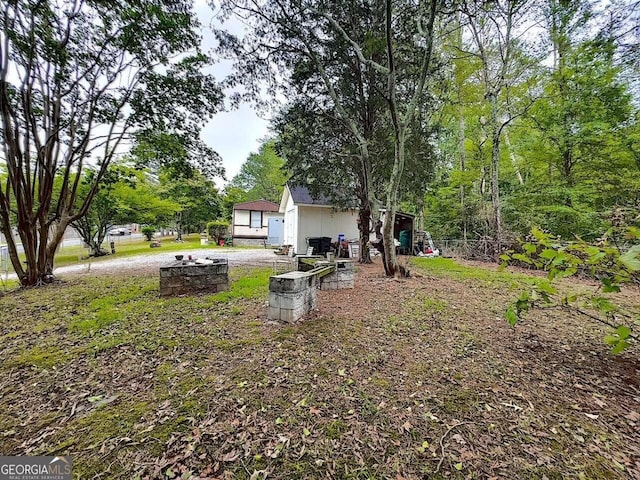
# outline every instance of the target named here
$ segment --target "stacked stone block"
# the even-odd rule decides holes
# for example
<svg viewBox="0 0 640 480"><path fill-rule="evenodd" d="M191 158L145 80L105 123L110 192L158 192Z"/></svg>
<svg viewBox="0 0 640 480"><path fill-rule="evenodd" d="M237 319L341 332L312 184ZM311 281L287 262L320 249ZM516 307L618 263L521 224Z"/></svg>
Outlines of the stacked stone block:
<svg viewBox="0 0 640 480"><path fill-rule="evenodd" d="M318 278L315 274L304 272L295 271L271 277L269 287L269 319L282 322L289 323L296 321L311 311L316 307Z"/></svg>
<svg viewBox="0 0 640 480"><path fill-rule="evenodd" d="M325 276L321 280L321 290L330 290L354 288L355 284L355 271L353 262L346 260L338 260L335 262L336 266L335 271Z"/></svg>
<svg viewBox="0 0 640 480"><path fill-rule="evenodd" d="M184 263L181 261L177 261L160 268L160 296L173 296L196 293L213 293L229 290L228 263L226 259L215 259L213 264L208 264Z"/></svg>

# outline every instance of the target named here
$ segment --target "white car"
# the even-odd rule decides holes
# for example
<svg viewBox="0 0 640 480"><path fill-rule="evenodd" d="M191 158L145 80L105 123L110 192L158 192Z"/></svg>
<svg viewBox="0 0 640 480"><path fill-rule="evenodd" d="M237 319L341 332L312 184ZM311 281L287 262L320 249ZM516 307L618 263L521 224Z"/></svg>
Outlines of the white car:
<svg viewBox="0 0 640 480"><path fill-rule="evenodd" d="M131 230L127 228L123 227L117 227L119 228L114 228L108 232L108 234L113 236L120 235L127 235L131 234Z"/></svg>

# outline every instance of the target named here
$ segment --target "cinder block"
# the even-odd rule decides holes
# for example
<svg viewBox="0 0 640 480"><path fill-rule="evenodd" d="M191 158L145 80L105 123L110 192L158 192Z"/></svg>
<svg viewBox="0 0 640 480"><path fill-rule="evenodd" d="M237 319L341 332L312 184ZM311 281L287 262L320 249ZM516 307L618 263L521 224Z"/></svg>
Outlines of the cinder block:
<svg viewBox="0 0 640 480"><path fill-rule="evenodd" d="M280 294L276 292L270 292L269 295L269 307L271 308L275 308L280 309L280 300L281 294Z"/></svg>
<svg viewBox="0 0 640 480"><path fill-rule="evenodd" d="M303 316L301 315L296 315L296 313L292 310L288 310L282 309L281 308L280 313L279 321L286 323L292 323L296 321Z"/></svg>
<svg viewBox="0 0 640 480"><path fill-rule="evenodd" d="M214 293L221 291L228 290L229 286L228 275L228 264L226 259L217 259L217 264L197 264L183 265L181 261L178 261L160 268L160 292L162 296L167 296L185 294L204 291Z"/></svg>
<svg viewBox="0 0 640 480"><path fill-rule="evenodd" d="M313 287L308 289L305 293L306 293L305 303L307 303L308 304L310 309L314 309L316 307L317 299L317 290L314 285Z"/></svg>
<svg viewBox="0 0 640 480"><path fill-rule="evenodd" d="M295 309L299 308L305 304L306 297L304 292L296 292L298 293L286 294L280 294L279 297L280 304L280 308L285 309Z"/></svg>
<svg viewBox="0 0 640 480"><path fill-rule="evenodd" d="M280 308L274 307L269 307L268 318L273 321L280 321L280 312L281 312Z"/></svg>

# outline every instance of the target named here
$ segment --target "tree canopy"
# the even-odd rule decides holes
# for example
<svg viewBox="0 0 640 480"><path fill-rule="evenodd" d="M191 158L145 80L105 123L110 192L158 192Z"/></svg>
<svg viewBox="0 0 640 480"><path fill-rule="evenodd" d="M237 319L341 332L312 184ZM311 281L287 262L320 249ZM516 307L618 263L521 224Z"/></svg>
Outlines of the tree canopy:
<svg viewBox="0 0 640 480"><path fill-rule="evenodd" d="M263 142L257 153L251 153L241 167L240 172L230 180L226 188L230 191L234 189L244 192L244 196L240 201L250 201L262 199L268 200L274 202L279 202L281 197L284 185L287 179L283 159L276 153L274 140L270 139Z"/></svg>
<svg viewBox="0 0 640 480"><path fill-rule="evenodd" d="M198 25L189 0L166 1L155 0L107 2L77 1L44 2L35 0L5 2L0 17L0 129L3 138L2 161L6 180L0 186L0 226L8 242L11 262L23 285L32 285L51 280L55 252L68 225L86 215L112 160L121 152L134 133L168 131L186 139L196 139L201 122L215 113L222 99L222 92L213 78L201 70L210 60L199 51ZM96 171L81 203L77 202L84 169L90 165ZM13 234L14 228L26 254L26 266L21 262Z"/></svg>

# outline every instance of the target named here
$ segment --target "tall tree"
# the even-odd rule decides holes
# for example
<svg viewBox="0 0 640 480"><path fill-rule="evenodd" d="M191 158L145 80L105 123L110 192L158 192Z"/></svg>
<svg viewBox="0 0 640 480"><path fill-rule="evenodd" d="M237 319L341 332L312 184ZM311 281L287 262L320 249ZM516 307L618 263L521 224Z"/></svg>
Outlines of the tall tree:
<svg viewBox="0 0 640 480"><path fill-rule="evenodd" d="M522 0L501 0L490 2L471 0L462 4L462 9L466 24L474 49L469 51L480 61L479 78L487 104L487 117L481 117L480 121L490 146L490 190L492 209L492 224L494 240L499 251L503 232L499 182L500 178L499 170L502 147L502 137L505 127L521 114L530 104L517 108L512 101L518 98L509 91L525 80L523 77L530 72L531 64L525 60L519 39L525 21L529 16L533 3Z"/></svg>
<svg viewBox="0 0 640 480"><path fill-rule="evenodd" d="M336 171L342 172L344 181L339 184L328 182L321 186L317 183L304 181L312 189L331 197L346 186L349 192L355 192L359 209L361 249L361 261L369 261L368 242L373 216L377 218L379 205L373 186L373 160L371 152L371 137L375 120L375 98L379 96L372 65L361 61L351 48L351 41L370 47L359 53L364 57L371 60L384 54L379 35L383 28L384 11L378 2L367 1L351 2L331 2L327 5L315 0L304 2L280 2L236 0L227 0L222 3L224 12L240 16L252 29L242 42L219 31L222 49L233 54L236 64L235 82L248 83L249 93L254 96L258 94L259 85L266 80L270 88L269 93L273 98L278 87L285 86L279 91L290 101L289 110L293 123L300 121L301 115L330 113L335 126L339 125L343 129L341 137L347 136L352 160L340 164ZM287 160L294 163L294 177L300 178L300 168L306 169L311 162L298 162L293 155L302 154L301 144L287 152ZM341 31L333 27L329 11L347 24L352 38L345 38ZM344 159L344 151L334 150L340 159Z"/></svg>
<svg viewBox="0 0 640 480"><path fill-rule="evenodd" d="M197 51L199 43L191 1L140 0L103 3L86 0L61 0L55 3L36 0L11 0L3 3L0 19L0 130L2 134L2 160L8 179L0 186L0 227L7 239L11 261L22 285L34 285L52 280L54 255L67 226L86 214L111 161L134 131L151 128L172 129L195 137L201 121L214 113L221 100L221 93L213 78L200 72L209 60ZM81 205L76 202L84 168L91 163L95 168L95 177ZM21 263L12 231L15 226L26 256L26 267ZM61 175L60 189L54 189L56 175Z"/></svg>
<svg viewBox="0 0 640 480"><path fill-rule="evenodd" d="M160 194L162 198L175 203L179 206L173 218L177 228L177 241L181 241L183 231L192 232L204 232L207 222L220 218L222 212L221 200L217 188L214 183L196 170L189 175L177 175L170 169L166 169L160 173Z"/></svg>
<svg viewBox="0 0 640 480"><path fill-rule="evenodd" d="M367 209L370 214L377 210L373 189L369 188L372 178L370 139L366 137L361 120L362 109L351 109L349 102L354 96L343 95L340 82L352 71L336 69L335 56L348 54L358 69L375 77L381 86L381 92L386 101L385 112L390 120L394 149L389 175L385 180L386 213L383 231L385 249L388 253L385 259L385 270L388 275L398 275L400 270L395 254L393 228L406 161L406 143L419 106L424 100L425 84L430 73L433 48L433 33L438 0L413 2L365 1L356 3L368 28L362 28L362 20L340 7L346 4L339 2L261 2L242 0L226 0L227 12L235 12L253 24L253 34L248 36L244 51L231 37L221 35L222 45L235 54L244 73L261 74L261 78L289 78L298 58L304 58L330 102L328 106L349 132L363 166L362 172L367 186ZM260 52L262 57L239 55ZM271 68L274 63L278 63L277 75ZM363 228L370 228L360 221L362 239ZM377 57L372 56L372 52L383 53ZM366 86L375 86L370 83L361 83Z"/></svg>
<svg viewBox="0 0 640 480"><path fill-rule="evenodd" d="M633 111L628 83L622 74L622 67L617 63L615 42L607 29L599 32L593 27L603 20L597 18L587 2L569 2L562 0L549 0L546 7L547 31L553 60L542 80L543 94L531 111L530 119L536 132L529 131L526 147L535 154L541 168L533 173L536 182L515 198L519 208L535 207L535 212L525 215L559 235L570 237L577 234L590 239L599 236L606 227L606 211L632 200L637 183L638 167L634 160Z"/></svg>
<svg viewBox="0 0 640 480"><path fill-rule="evenodd" d="M166 217L174 214L181 208L177 203L160 197L159 186L150 182L148 172L121 165L112 165L103 179L86 215L72 222L71 226L76 230L90 250L90 256L101 256L107 253L101 246L108 231L114 224L136 223L145 224L156 224L157 217ZM81 204L94 181L95 170L87 170L79 188L77 202Z"/></svg>
<svg viewBox="0 0 640 480"><path fill-rule="evenodd" d="M246 201L264 199L279 203L287 179L286 173L283 169L284 165L284 160L277 155L275 148L275 140L271 139L264 142L260 147L258 153L251 153L241 168L239 173L233 178L228 185L229 189L238 188L246 192Z"/></svg>

